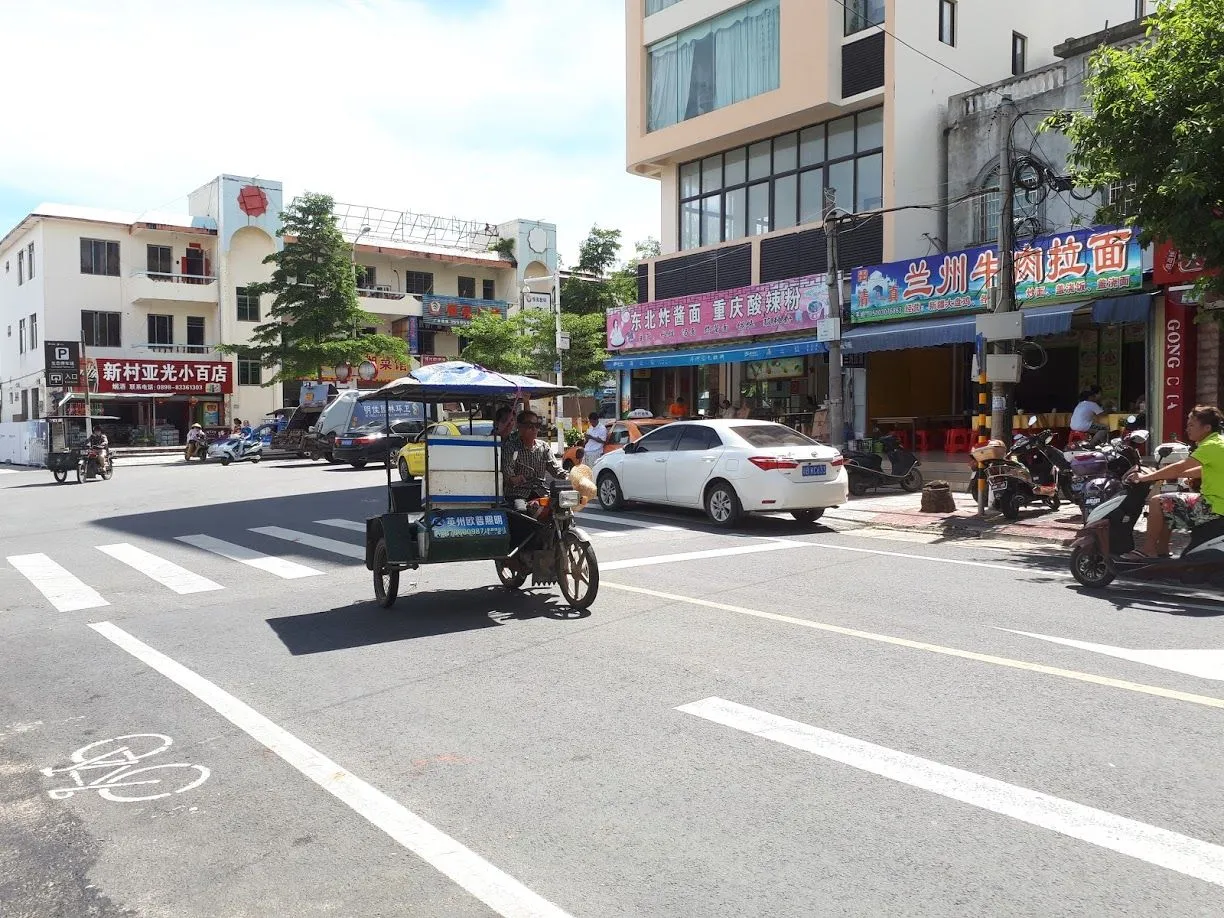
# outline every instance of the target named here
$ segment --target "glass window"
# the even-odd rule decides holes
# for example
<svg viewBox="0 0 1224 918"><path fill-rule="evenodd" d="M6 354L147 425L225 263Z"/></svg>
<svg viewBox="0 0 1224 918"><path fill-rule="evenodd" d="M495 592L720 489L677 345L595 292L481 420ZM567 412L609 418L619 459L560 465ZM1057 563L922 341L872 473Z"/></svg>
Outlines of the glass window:
<svg viewBox="0 0 1224 918"><path fill-rule="evenodd" d="M260 321L260 302L259 297L248 292L248 287L236 287L237 321L256 322Z"/></svg>
<svg viewBox="0 0 1224 918"><path fill-rule="evenodd" d="M150 314L147 318L148 344L172 345L174 341L173 330L174 323L172 315L162 315Z"/></svg>
<svg viewBox="0 0 1224 918"><path fill-rule="evenodd" d="M1018 33L1013 32L1012 41L1012 75L1022 75L1026 70L1026 53L1027 41L1026 37Z"/></svg>
<svg viewBox="0 0 1224 918"><path fill-rule="evenodd" d="M767 177L770 172L770 141L764 141L752 145L748 149L748 177L750 181Z"/></svg>
<svg viewBox="0 0 1224 918"><path fill-rule="evenodd" d="M701 190L703 194L708 194L713 191L718 191L723 187L722 174L722 155L716 155L705 159L701 163Z"/></svg>
<svg viewBox="0 0 1224 918"><path fill-rule="evenodd" d="M872 26L883 24L885 19L885 0L845 0L841 4L844 8L844 34L849 36Z"/></svg>
<svg viewBox="0 0 1224 918"><path fill-rule="evenodd" d="M113 276L120 276L120 258L119 243L114 241L99 240L80 238L81 273L86 274Z"/></svg>
<svg viewBox="0 0 1224 918"><path fill-rule="evenodd" d="M672 450L681 432L681 426L668 425L651 432L637 441L636 445L640 450L650 452L664 452Z"/></svg>
<svg viewBox="0 0 1224 918"><path fill-rule="evenodd" d="M856 212L861 212L881 209L883 205L882 192L882 153L877 153L856 159Z"/></svg>
<svg viewBox="0 0 1224 918"><path fill-rule="evenodd" d="M645 0L645 15L650 16L679 2L679 0Z"/></svg>
<svg viewBox="0 0 1224 918"><path fill-rule="evenodd" d="M798 175L792 174L776 178L774 184L774 212L773 229L783 229L795 226L797 222L798 190Z"/></svg>
<svg viewBox="0 0 1224 918"><path fill-rule="evenodd" d="M147 271L152 275L162 275L162 277L154 277L154 279L168 279L172 272L172 250L170 246L154 245L147 245Z"/></svg>
<svg viewBox="0 0 1224 918"><path fill-rule="evenodd" d="M680 173L680 195L685 198L696 196L700 193L700 177L699 164L695 161L681 166Z"/></svg>
<svg viewBox="0 0 1224 918"><path fill-rule="evenodd" d="M727 152L724 157L725 185L729 187L746 183L746 171L747 149L741 147Z"/></svg>
<svg viewBox="0 0 1224 918"><path fill-rule="evenodd" d="M681 230L681 249L700 247L701 216L699 199L683 203Z"/></svg>
<svg viewBox="0 0 1224 918"><path fill-rule="evenodd" d="M628 428L623 425L620 424L613 426L608 436L608 444L618 444L622 445L629 442L630 436Z"/></svg>
<svg viewBox="0 0 1224 918"><path fill-rule="evenodd" d="M800 166L809 166L822 163L825 159L825 132L824 125L808 128L800 132Z"/></svg>
<svg viewBox="0 0 1224 918"><path fill-rule="evenodd" d="M433 272L405 271L405 292L417 296L434 293L434 277Z"/></svg>
<svg viewBox="0 0 1224 918"><path fill-rule="evenodd" d="M262 368L259 360L240 356L237 359L237 379L238 385L257 386L262 384Z"/></svg>
<svg viewBox="0 0 1224 918"><path fill-rule="evenodd" d="M797 169L797 134L786 134L774 139L774 155L773 170L775 174L791 171Z"/></svg>
<svg viewBox="0 0 1224 918"><path fill-rule="evenodd" d="M727 241L742 238L746 235L746 213L747 189L742 187L726 192L725 199L724 228L724 240Z"/></svg>
<svg viewBox="0 0 1224 918"><path fill-rule="evenodd" d="M854 117L850 116L828 123L828 159L834 159L853 155L855 147L854 128Z"/></svg>
<svg viewBox="0 0 1224 918"><path fill-rule="evenodd" d="M701 205L702 217L702 245L708 245L722 241L722 230L721 197L717 193L702 199Z"/></svg>
<svg viewBox="0 0 1224 918"><path fill-rule="evenodd" d="M476 295L476 289L475 278L460 276L457 279L457 295L462 298L474 299Z"/></svg>
<svg viewBox="0 0 1224 918"><path fill-rule="evenodd" d="M201 348L205 346L205 317L193 317L189 316L187 319L187 344L190 347Z"/></svg>
<svg viewBox="0 0 1224 918"><path fill-rule="evenodd" d="M496 299L495 290L495 281L490 279L482 279L482 299L488 300L492 300Z"/></svg>
<svg viewBox="0 0 1224 918"><path fill-rule="evenodd" d="M120 327L121 323L121 313L115 312L83 311L81 313L82 338L86 346L103 347L121 347Z"/></svg>
<svg viewBox="0 0 1224 918"><path fill-rule="evenodd" d="M729 429L750 445L758 448L795 446L802 447L818 445L815 441L786 426L778 424L735 425Z"/></svg>
<svg viewBox="0 0 1224 918"><path fill-rule="evenodd" d="M854 210L854 160L849 160L833 164L828 167L828 186L836 190L835 204L849 211Z"/></svg>
<svg viewBox="0 0 1224 918"><path fill-rule="evenodd" d="M694 26L649 47L648 131L654 131L778 88L780 76L780 0L752 0L707 21Z"/></svg>
<svg viewBox="0 0 1224 918"><path fill-rule="evenodd" d="M862 152L883 147L883 108L875 108L860 113L857 117L857 151Z"/></svg>
<svg viewBox="0 0 1224 918"><path fill-rule="evenodd" d="M762 182L748 187L748 235L758 235L771 231L769 205L769 182Z"/></svg>
<svg viewBox="0 0 1224 918"><path fill-rule="evenodd" d="M939 19L939 41L952 47L956 45L956 0L940 0Z"/></svg>
<svg viewBox="0 0 1224 918"><path fill-rule="evenodd" d="M681 426L681 433L676 446L676 451L704 451L722 444L715 432L709 428L693 424Z"/></svg>
<svg viewBox="0 0 1224 918"><path fill-rule="evenodd" d="M818 168L802 172L800 178L800 202L799 219L801 224L816 222L823 220L823 169Z"/></svg>

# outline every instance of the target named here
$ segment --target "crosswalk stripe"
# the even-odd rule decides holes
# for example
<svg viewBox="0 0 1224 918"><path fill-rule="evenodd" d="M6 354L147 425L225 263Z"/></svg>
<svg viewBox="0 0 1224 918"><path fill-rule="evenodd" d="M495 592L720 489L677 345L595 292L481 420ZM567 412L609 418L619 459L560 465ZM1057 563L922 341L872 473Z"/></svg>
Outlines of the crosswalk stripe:
<svg viewBox="0 0 1224 918"><path fill-rule="evenodd" d="M65 612L106 606L110 604L94 590L43 553L7 557L7 561L47 598L58 611Z"/></svg>
<svg viewBox="0 0 1224 918"><path fill-rule="evenodd" d="M176 564L128 543L118 543L111 545L97 546L98 550L146 575L151 579L179 594L189 594L224 589L220 584L194 573Z"/></svg>
<svg viewBox="0 0 1224 918"><path fill-rule="evenodd" d="M366 531L366 523L342 519L315 520L316 525L323 525L364 534Z"/></svg>
<svg viewBox="0 0 1224 918"><path fill-rule="evenodd" d="M178 541L285 579L297 579L324 574L323 572L305 565L279 557L266 555L243 546L200 534L175 537Z"/></svg>
<svg viewBox="0 0 1224 918"><path fill-rule="evenodd" d="M671 525L647 523L614 515L584 510L575 516L576 521L587 519L599 522L612 523L630 528L660 531L679 531L680 527Z"/></svg>
<svg viewBox="0 0 1224 918"><path fill-rule="evenodd" d="M274 526L253 528L248 531L287 541L304 545L352 559L365 561L365 547L283 528Z"/></svg>

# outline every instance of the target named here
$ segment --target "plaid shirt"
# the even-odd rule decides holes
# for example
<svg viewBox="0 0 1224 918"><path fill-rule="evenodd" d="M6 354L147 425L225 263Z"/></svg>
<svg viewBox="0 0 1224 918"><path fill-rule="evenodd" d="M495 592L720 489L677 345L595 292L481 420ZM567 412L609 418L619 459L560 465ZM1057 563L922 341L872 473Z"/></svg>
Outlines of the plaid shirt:
<svg viewBox="0 0 1224 918"><path fill-rule="evenodd" d="M565 472L553 456L548 443L537 439L532 447L526 447L516 431L503 442L501 455L506 497L513 499L529 497L534 484L534 478L565 478ZM511 478L527 475L529 480L521 484L512 484Z"/></svg>

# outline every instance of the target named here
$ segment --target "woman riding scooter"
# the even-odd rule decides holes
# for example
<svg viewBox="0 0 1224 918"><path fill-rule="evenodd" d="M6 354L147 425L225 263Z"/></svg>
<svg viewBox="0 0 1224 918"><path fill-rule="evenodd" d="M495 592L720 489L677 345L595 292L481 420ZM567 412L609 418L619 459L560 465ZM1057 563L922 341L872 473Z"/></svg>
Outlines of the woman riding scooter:
<svg viewBox="0 0 1224 918"><path fill-rule="evenodd" d="M1143 483L1201 476L1200 493L1169 493L1156 495L1148 500L1148 522L1146 540L1142 548L1122 556L1124 560L1141 561L1168 556L1171 533L1174 529L1189 530L1224 515L1224 436L1224 414L1216 406L1196 406L1190 413L1186 428L1188 439L1197 444L1189 458L1138 476L1136 480Z"/></svg>

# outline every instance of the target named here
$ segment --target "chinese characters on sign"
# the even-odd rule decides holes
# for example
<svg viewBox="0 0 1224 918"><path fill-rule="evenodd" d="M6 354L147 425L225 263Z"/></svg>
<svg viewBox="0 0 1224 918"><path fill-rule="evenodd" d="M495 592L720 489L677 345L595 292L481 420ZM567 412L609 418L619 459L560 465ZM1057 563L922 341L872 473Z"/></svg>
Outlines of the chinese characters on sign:
<svg viewBox="0 0 1224 918"><path fill-rule="evenodd" d="M421 297L423 313L421 321L424 326L443 328L467 325L480 314L488 312L498 313L504 317L507 313L507 304L502 301L454 297L426 294Z"/></svg>
<svg viewBox="0 0 1224 918"><path fill-rule="evenodd" d="M506 515L500 512L486 511L479 513L450 515L434 523L430 530L433 538L438 539L490 536L504 536L508 532Z"/></svg>
<svg viewBox="0 0 1224 918"><path fill-rule="evenodd" d="M1156 284L1165 285L1178 285L1195 284L1206 272L1205 260L1198 256L1186 255L1167 242L1156 243L1154 254L1153 279Z"/></svg>
<svg viewBox="0 0 1224 918"><path fill-rule="evenodd" d="M829 317L827 282L824 274L730 290L635 304L609 310L606 318L608 347L614 351L705 342L801 331L816 331L817 322Z"/></svg>
<svg viewBox="0 0 1224 918"><path fill-rule="evenodd" d="M856 269L850 310L854 323L978 310L991 307L992 288L996 288L1001 264L996 246L991 246ZM1039 237L1025 244L1013 254L1017 304L1022 305L1044 304L1142 289L1142 261L1137 228L1098 227Z"/></svg>
<svg viewBox="0 0 1224 918"><path fill-rule="evenodd" d="M120 358L100 358L96 361L98 393L201 394L224 394L233 392L231 366L228 362L208 361L151 360Z"/></svg>

